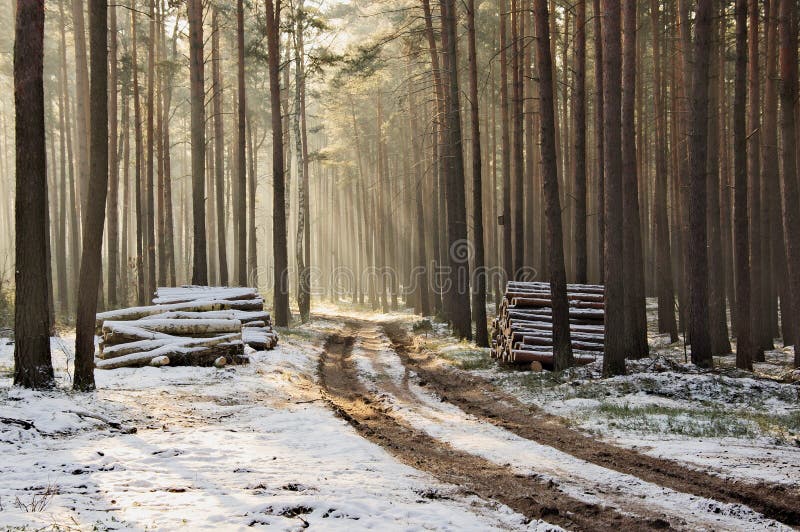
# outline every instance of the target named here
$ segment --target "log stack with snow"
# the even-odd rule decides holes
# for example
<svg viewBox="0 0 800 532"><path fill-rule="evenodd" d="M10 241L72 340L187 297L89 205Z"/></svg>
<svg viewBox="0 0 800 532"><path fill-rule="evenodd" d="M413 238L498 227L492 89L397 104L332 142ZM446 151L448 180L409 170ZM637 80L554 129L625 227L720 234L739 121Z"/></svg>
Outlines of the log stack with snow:
<svg viewBox="0 0 800 532"><path fill-rule="evenodd" d="M545 367L553 367L552 316L552 306L549 282L519 282L511 281L507 283L506 291L497 316L492 322L492 356L500 361L510 363L538 363ZM573 353L577 364L590 363L603 354L604 344L604 289L602 285L569 284L567 288L570 310L570 327Z"/></svg>
<svg viewBox="0 0 800 532"><path fill-rule="evenodd" d="M158 288L151 306L136 307L104 312L97 315L96 332L100 335L99 358L96 363L98 370L132 366L195 365L207 366L246 362L245 344L257 350L273 349L279 339L271 326L270 315L264 310L263 300L254 288L184 286L176 287Z"/></svg>

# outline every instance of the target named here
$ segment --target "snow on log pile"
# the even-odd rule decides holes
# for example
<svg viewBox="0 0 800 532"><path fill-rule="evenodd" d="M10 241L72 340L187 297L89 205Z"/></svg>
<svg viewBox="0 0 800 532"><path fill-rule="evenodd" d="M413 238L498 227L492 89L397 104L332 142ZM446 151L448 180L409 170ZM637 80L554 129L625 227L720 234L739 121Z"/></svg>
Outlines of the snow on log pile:
<svg viewBox="0 0 800 532"><path fill-rule="evenodd" d="M527 363L538 362L544 367L553 367L552 316L552 306L549 283L509 281L497 316L492 322L492 357L507 363ZM569 284L567 288L570 310L570 328L573 352L577 364L590 363L603 354L604 344L604 289L602 285L589 285Z"/></svg>
<svg viewBox="0 0 800 532"><path fill-rule="evenodd" d="M98 370L125 367L176 365L197 365L206 366L248 362L244 350L245 344L257 350L273 349L279 340L272 328L270 316L263 308L263 300L254 288L184 286L172 288L158 288L152 305L114 310L98 314L96 320L96 333L100 335L99 358L95 363Z"/></svg>

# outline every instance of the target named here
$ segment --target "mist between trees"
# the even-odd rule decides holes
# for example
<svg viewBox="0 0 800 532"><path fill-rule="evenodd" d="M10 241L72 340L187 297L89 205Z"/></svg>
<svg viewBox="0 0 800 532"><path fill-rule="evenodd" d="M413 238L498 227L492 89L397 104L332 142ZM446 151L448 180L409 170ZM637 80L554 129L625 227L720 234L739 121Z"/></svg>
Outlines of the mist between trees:
<svg viewBox="0 0 800 532"><path fill-rule="evenodd" d="M800 219L797 215L797 3L793 0L716 2L485 0L340 2L131 0L109 5L98 0L56 0L0 13L0 24L16 28L15 78L2 69L0 83L8 95L15 80L16 108L0 103L0 170L8 177L0 185L0 245L9 257L16 228L16 259L30 251L16 271L16 306L30 287L30 307L47 313L46 323L77 321L79 341L82 324L99 308L147 302L157 286L181 284L255 285L272 292L275 324L287 325L295 308L303 321L309 318L312 296L344 284L333 272L382 272L378 275L351 275L349 301L385 309L399 307L401 296L421 314L438 314L451 324L456 335L487 345L486 301L500 301L506 281L530 271L551 284L556 334L568 351L567 282L605 283L607 373L624 372L624 359L648 354L645 297L659 298L658 331L675 340L686 330L696 364L710 366L714 355L731 352L731 336L737 336L737 366L749 369L780 336L786 346L797 339L800 302ZM10 31L1 33L0 50L12 51ZM11 198L16 198L17 226L11 216Z"/></svg>

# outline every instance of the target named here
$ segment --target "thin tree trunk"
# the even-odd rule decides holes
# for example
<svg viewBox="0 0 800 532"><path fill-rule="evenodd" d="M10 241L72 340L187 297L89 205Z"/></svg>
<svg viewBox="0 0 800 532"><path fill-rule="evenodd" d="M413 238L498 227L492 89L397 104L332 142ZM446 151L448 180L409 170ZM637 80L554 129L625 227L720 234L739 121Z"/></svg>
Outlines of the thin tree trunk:
<svg viewBox="0 0 800 532"><path fill-rule="evenodd" d="M144 212L142 188L142 171L143 147L140 93L138 79L137 13L136 8L136 0L131 0L131 38L133 82L134 117L135 145L135 198L136 232L136 253L135 266L137 277L137 300L139 305L146 304L145 272L143 255L144 235Z"/></svg>
<svg viewBox="0 0 800 532"><path fill-rule="evenodd" d="M715 23L712 29L710 60L709 99L707 155L707 215L706 224L708 239L708 257L709 271L712 263L716 264L723 256L720 232L720 166L719 157L720 153L719 102L718 78L725 75L719 70L718 52L721 24ZM728 335L725 299L725 276L716 267L714 273L708 276L708 312L711 352L714 357L731 353L731 346Z"/></svg>
<svg viewBox="0 0 800 532"><path fill-rule="evenodd" d="M90 0L90 65L91 71L90 94L91 109L90 178L87 192L92 200L85 213L79 282L76 330L75 368L72 387L77 390L94 390L95 317L97 310L98 291L102 273L102 246L108 178L108 32L106 0Z"/></svg>
<svg viewBox="0 0 800 532"><path fill-rule="evenodd" d="M759 64L759 44L760 0L748 0L748 91L749 95L747 124L748 140L747 148L748 162L748 196L750 227L749 246L751 279L751 301L752 336L754 344L754 361L764 361L764 354L762 336L765 325L764 312L762 305L762 277L763 263L762 240L760 232L761 218L761 170L760 166L761 134L760 128L761 98L760 94L761 74Z"/></svg>
<svg viewBox="0 0 800 532"><path fill-rule="evenodd" d="M577 283L587 283L587 236L586 232L587 220L586 151L586 106L585 97L586 51L586 0L578 0L576 7L576 24L574 65L575 71L575 91L573 96L574 114L574 167L573 171L575 204L574 213L575 279Z"/></svg>
<svg viewBox="0 0 800 532"><path fill-rule="evenodd" d="M475 25L475 0L468 0L467 7L468 55L470 84L469 89L471 129L472 137L472 192L473 222L474 274L473 278L474 286L472 309L472 318L476 327L475 341L478 346L485 347L489 345L486 310L486 283L483 218L483 198L480 123L478 101L478 82ZM420 218L419 223L424 223ZM519 198L520 204L523 198Z"/></svg>
<svg viewBox="0 0 800 532"><path fill-rule="evenodd" d="M191 142L192 154L191 160L192 182L193 256L192 284L201 285L208 285L208 270L206 244L205 179L205 110L203 38L203 0L188 0L188 12L190 43Z"/></svg>
<svg viewBox="0 0 800 532"><path fill-rule="evenodd" d="M654 94L655 134L655 190L654 207L656 282L658 289L658 332L670 334L670 342L678 342L678 332L674 309L675 300L671 265L672 261L670 245L669 222L667 210L668 175L667 166L666 125L664 103L664 86L662 80L661 39L660 34L661 22L658 0L650 0L650 4L653 33Z"/></svg>
<svg viewBox="0 0 800 532"><path fill-rule="evenodd" d="M279 45L281 0L266 0L266 26L267 36L272 120L273 152L273 244L274 266L274 317L276 326L287 326L290 318L289 300L287 230L286 229L286 203L284 161L283 128L281 116L280 69L280 55Z"/></svg>
<svg viewBox="0 0 800 532"><path fill-rule="evenodd" d="M214 128L214 160L216 199L216 234L220 284L224 286L228 284L227 247L226 239L224 177L224 140L221 69L220 42L219 14L217 7L212 7L212 69ZM239 210L239 201L236 210L242 220L245 215L244 209ZM237 247L245 244L238 241L238 231L235 227L237 238ZM246 284L239 279L239 284L244 287ZM243 188L240 194L244 194Z"/></svg>
<svg viewBox="0 0 800 532"><path fill-rule="evenodd" d="M739 369L752 370L756 348L752 334L751 319L751 291L748 234L748 194L747 139L745 113L747 90L747 0L736 0L735 14L736 22L736 64L734 86L733 120L734 138L734 217L737 321L736 328L737 341L736 364Z"/></svg>
<svg viewBox="0 0 800 532"><path fill-rule="evenodd" d="M109 12L109 81L108 107L109 125L109 170L108 213L107 264L108 272L107 283L108 303L110 307L114 308L118 305L118 301L119 229L118 211L119 166L117 158L117 147L118 132L117 109L117 25L116 6L111 6Z"/></svg>
<svg viewBox="0 0 800 532"><path fill-rule="evenodd" d="M246 199L247 182L246 141L245 131L246 123L246 99L244 53L244 25L243 0L237 0L237 96L238 100L237 109L237 170L236 175L239 184L238 188L240 192L235 210L241 213L240 224L236 228L240 245L238 255L239 284L245 286L249 285L249 272L255 270L255 236L253 227L254 219L255 181L251 178L252 184L250 221L251 219L251 237L252 245L248 246L247 234ZM250 260L250 270L247 269L248 247L252 249Z"/></svg>
<svg viewBox="0 0 800 532"><path fill-rule="evenodd" d="M780 89L781 115L780 126L783 143L781 177L782 210L786 251L787 249L789 283L791 287L792 305L794 309L800 308L800 216L798 216L797 206L800 199L797 180L796 129L794 106L798 93L797 52L797 35L795 22L793 18L794 2L790 0L780 0L779 24L780 42L780 69L782 82ZM794 366L800 368L800 349L795 345ZM793 328L797 332L799 316L794 312Z"/></svg>
<svg viewBox="0 0 800 532"><path fill-rule="evenodd" d="M597 163L596 168L597 190L597 212L599 277L601 284L605 281L605 181L604 177L605 167L604 128L605 124L604 111L604 65L602 21L600 0L593 0L594 21L595 57L594 65L596 98L595 103L595 138Z"/></svg>
<svg viewBox="0 0 800 532"><path fill-rule="evenodd" d="M539 73L539 92L541 131L541 152L546 214L547 218L547 236L553 321L552 333L553 337L554 369L558 371L566 369L574 364L571 345L565 264L564 260L561 210L559 194L557 155L555 143L555 112L553 98L553 70L550 46L549 19L547 0L534 0L533 5L537 39L537 69Z"/></svg>

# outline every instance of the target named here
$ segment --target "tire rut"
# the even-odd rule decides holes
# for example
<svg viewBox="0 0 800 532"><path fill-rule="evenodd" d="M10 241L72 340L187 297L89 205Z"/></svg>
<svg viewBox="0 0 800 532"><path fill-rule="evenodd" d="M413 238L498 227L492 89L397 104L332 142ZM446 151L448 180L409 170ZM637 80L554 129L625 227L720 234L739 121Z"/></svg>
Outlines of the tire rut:
<svg viewBox="0 0 800 532"><path fill-rule="evenodd" d="M511 395L503 392L486 380L463 372L444 370L438 367L431 356L419 353L411 343L409 336L402 324L387 321L381 325L405 367L415 372L420 382L442 399L460 408L465 412L526 439L555 448L577 458L669 488L726 503L743 504L767 517L794 527L800 526L800 494L783 485L766 483L753 483L725 479L683 466L671 460L653 457L596 440L565 426L559 417L548 414L533 406L524 404Z"/></svg>
<svg viewBox="0 0 800 532"><path fill-rule="evenodd" d="M461 487L465 493L497 501L520 513L529 519L540 519L573 530L652 530L669 528L670 524L661 518L643 518L621 513L615 508L581 502L561 492L555 484L543 482L530 476L516 473L508 466L501 466L480 457L461 451L418 430L390 415L377 398L364 387L350 358L359 325L353 325L354 330L329 336L318 369L322 388L331 407L364 437L384 448L400 461L414 468L431 474L440 481Z"/></svg>

